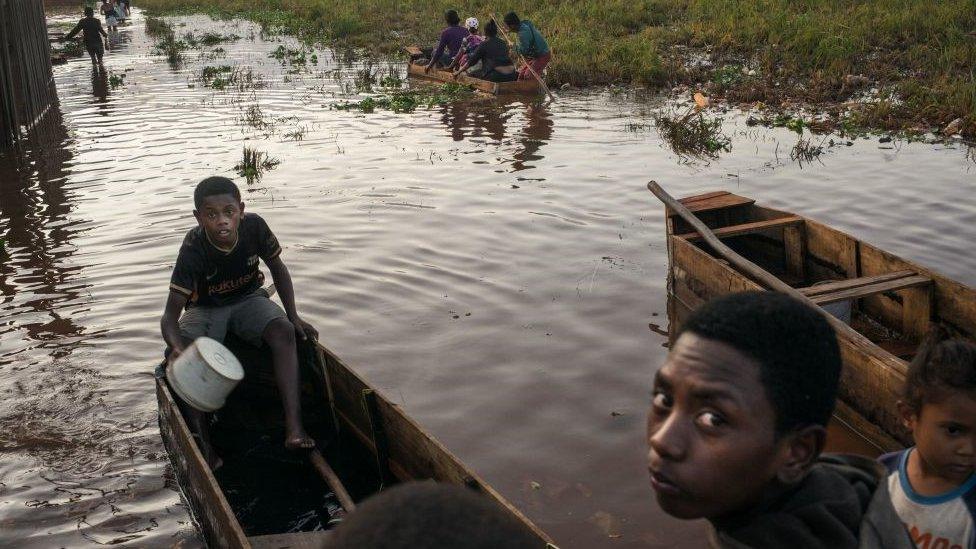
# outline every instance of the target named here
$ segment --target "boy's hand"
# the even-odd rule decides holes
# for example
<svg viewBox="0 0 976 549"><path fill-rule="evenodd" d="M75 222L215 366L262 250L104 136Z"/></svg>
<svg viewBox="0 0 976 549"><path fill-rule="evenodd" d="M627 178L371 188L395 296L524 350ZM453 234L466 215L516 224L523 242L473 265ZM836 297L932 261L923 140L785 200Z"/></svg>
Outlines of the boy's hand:
<svg viewBox="0 0 976 549"><path fill-rule="evenodd" d="M170 348L170 352L167 358L168 365L172 365L176 360L183 352L186 349L182 346L173 346Z"/></svg>
<svg viewBox="0 0 976 549"><path fill-rule="evenodd" d="M318 332L314 327L300 318L296 318L292 320L296 333L300 340L305 341L308 339L315 341L318 337Z"/></svg>

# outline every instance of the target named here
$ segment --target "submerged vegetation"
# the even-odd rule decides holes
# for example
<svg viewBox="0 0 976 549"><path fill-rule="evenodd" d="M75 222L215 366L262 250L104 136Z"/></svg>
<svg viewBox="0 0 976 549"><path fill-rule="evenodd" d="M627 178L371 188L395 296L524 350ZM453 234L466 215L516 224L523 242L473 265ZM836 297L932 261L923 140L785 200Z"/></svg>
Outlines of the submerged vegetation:
<svg viewBox="0 0 976 549"><path fill-rule="evenodd" d="M720 152L727 152L731 150L731 139L722 132L722 118L707 118L698 110L692 108L683 113L672 112L659 114L654 118L660 135L673 151L681 157L703 159L716 159Z"/></svg>
<svg viewBox="0 0 976 549"><path fill-rule="evenodd" d="M242 160L234 167L238 174L243 177L250 183L261 178L264 172L275 168L281 162L277 159L270 157L265 153L246 146L243 149Z"/></svg>
<svg viewBox="0 0 976 549"><path fill-rule="evenodd" d="M577 2L534 2L515 0L502 4L473 0L449 2L400 2L392 0L296 0L288 3L217 0L202 5L194 0L145 0L142 5L158 13L206 11L219 16L238 15L257 21L268 31L286 32L311 40L389 54L410 42L431 43L442 24L440 13L449 7L486 20L493 9L499 16L510 8L538 24L556 53L547 78L554 84L570 83L575 85L626 82L664 86L689 85L731 101L779 106L785 101L837 105L836 117L852 115L863 125L888 130L937 130L962 117L961 134L976 136L976 42L972 34L976 21L973 0L930 0L800 1L783 0L730 2L723 0L581 0Z"/></svg>
<svg viewBox="0 0 976 549"><path fill-rule="evenodd" d="M358 110L365 113L371 113L378 109L390 110L396 113L409 113L420 107L431 107L448 104L459 100L470 99L475 94L469 87L458 83L447 83L436 87L427 87L405 90L390 89L388 93L376 96L371 96L357 102L346 102L333 105L334 110Z"/></svg>

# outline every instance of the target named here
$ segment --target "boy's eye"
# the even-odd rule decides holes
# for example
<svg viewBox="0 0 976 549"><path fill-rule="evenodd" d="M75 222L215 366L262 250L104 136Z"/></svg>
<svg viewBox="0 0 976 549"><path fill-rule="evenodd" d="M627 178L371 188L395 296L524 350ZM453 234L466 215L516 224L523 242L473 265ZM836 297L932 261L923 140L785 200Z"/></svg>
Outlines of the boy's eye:
<svg viewBox="0 0 976 549"><path fill-rule="evenodd" d="M697 418L698 423L707 428L715 428L723 426L727 423L721 416L713 412L702 412Z"/></svg>
<svg viewBox="0 0 976 549"><path fill-rule="evenodd" d="M950 436L957 436L961 434L962 430L961 426L957 425L951 425L951 424L944 427L945 431Z"/></svg>
<svg viewBox="0 0 976 549"><path fill-rule="evenodd" d="M655 408L660 409L671 409L673 402L670 396L664 393L656 390L652 396L652 404Z"/></svg>
<svg viewBox="0 0 976 549"><path fill-rule="evenodd" d="M217 215L217 212L211 211L210 210L207 215L209 219L216 219Z"/></svg>

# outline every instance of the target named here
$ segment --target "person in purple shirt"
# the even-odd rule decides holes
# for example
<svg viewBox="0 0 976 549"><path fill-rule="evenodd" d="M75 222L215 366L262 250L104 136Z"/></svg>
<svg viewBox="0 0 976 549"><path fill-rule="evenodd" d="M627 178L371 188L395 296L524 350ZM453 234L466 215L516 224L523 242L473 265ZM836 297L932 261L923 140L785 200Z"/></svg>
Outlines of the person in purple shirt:
<svg viewBox="0 0 976 549"><path fill-rule="evenodd" d="M445 20L449 26L442 30L439 42L425 68L425 72L429 72L435 65L443 67L450 65L453 59L457 54L461 47L461 42L470 33L459 25L460 18L456 10L449 10L445 12Z"/></svg>

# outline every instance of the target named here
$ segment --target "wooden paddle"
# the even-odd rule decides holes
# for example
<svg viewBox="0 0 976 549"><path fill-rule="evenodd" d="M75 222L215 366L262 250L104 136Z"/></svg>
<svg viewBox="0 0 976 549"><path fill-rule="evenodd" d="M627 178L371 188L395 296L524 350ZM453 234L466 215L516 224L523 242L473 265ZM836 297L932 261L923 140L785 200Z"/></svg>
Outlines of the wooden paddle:
<svg viewBox="0 0 976 549"><path fill-rule="evenodd" d="M319 475L334 492L343 508L348 512L354 511L356 507L355 503L337 475L316 447L310 450L309 458L311 463Z"/></svg>
<svg viewBox="0 0 976 549"><path fill-rule="evenodd" d="M516 54L521 61L526 65L531 73L538 81L548 95L551 100L555 101L556 99L552 92L541 77L521 54L516 51ZM505 40L509 47L513 47L513 43L509 38L506 30L504 24L499 22L492 12L490 17L502 32Z"/></svg>

